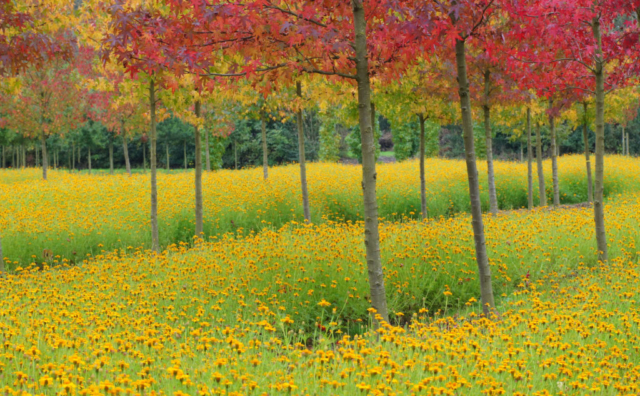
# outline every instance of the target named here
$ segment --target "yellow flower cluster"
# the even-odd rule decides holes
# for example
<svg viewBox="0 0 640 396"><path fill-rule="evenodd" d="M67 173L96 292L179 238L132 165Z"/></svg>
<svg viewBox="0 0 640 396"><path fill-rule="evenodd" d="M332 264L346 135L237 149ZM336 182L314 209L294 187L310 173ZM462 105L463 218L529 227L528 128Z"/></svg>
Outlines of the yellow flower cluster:
<svg viewBox="0 0 640 396"><path fill-rule="evenodd" d="M39 169L23 170L0 170L0 232L3 238L4 255L13 261L10 267L49 260L65 258L74 262L81 261L88 254L95 255L105 251L150 245L149 204L149 176L141 173L130 178L125 175L91 175L51 171L50 181L42 181ZM228 232L248 234L252 230L280 227L288 222L302 219L298 166L292 165L271 169L268 182L262 180L261 169L207 173L203 176L205 232L208 236ZM362 218L361 168L356 166L322 163L308 165L308 175L312 214L315 224L327 219L356 221ZM194 201L193 172L176 172L158 175L159 227L162 246L180 242L191 242L194 231ZM403 163L380 165L378 169L378 200L381 218L389 221L420 217L419 173L417 160ZM458 160L428 159L426 163L429 217L447 216L470 210L465 166ZM496 162L495 167L498 199L502 209L526 207L526 163ZM625 191L640 191L640 160L626 157L607 156L605 193L613 194ZM583 157L569 156L559 160L561 194L563 202L586 202L586 182ZM484 162L479 162L481 178L485 184L486 172ZM550 178L550 162L545 162L545 175ZM483 202L488 203L487 189L482 187ZM547 190L550 195L551 185L549 181Z"/></svg>
<svg viewBox="0 0 640 396"><path fill-rule="evenodd" d="M269 230L239 238L227 235L188 249L183 245L172 245L158 257L142 250L120 250L86 259L82 266L59 265L43 271L31 265L0 279L0 394L15 396L42 395L167 395L171 396L220 395L529 395L638 394L640 379L640 316L635 299L640 282L639 255L640 197L620 196L606 206L612 262L600 268L595 262L591 208L519 211L486 218L487 240L496 289L500 297L500 321L490 321L479 316L478 293L471 229L467 216L428 222L406 221L382 225L381 236L389 303L395 326L386 325L374 332L367 329L368 292L361 224L326 223L312 226L290 224L277 232Z"/></svg>

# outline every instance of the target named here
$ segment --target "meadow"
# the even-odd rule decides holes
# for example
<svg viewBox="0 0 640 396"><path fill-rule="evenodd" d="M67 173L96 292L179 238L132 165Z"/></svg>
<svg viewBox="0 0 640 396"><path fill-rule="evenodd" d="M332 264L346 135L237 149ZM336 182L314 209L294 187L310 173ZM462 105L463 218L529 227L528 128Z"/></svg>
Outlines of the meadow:
<svg viewBox="0 0 640 396"><path fill-rule="evenodd" d="M10 268L59 259L78 263L88 256L116 249L129 251L150 246L148 205L149 195L149 177L143 173L107 175L50 171L50 181L42 181L38 169L0 170L0 227L5 257ZM269 181L263 181L260 169L206 173L203 177L204 194L205 240L229 233L245 235L265 228L275 230L303 218L300 199L298 166L291 165L271 169ZM316 225L330 221L354 223L362 219L361 169L357 166L321 163L308 165L312 220ZM159 175L159 217L161 246L168 246L182 242L192 246L194 223L193 204L194 203L193 172L173 171ZM406 221L420 218L419 174L417 161L378 165L378 198L380 217L386 221ZM428 208L431 220L450 218L469 211L468 183L464 164L457 160L427 159L426 164ZM496 181L499 205L502 210L520 209L527 205L526 164L513 162L496 162ZM627 157L607 157L605 196L613 196L626 192L640 191L640 160ZM567 204L586 202L587 194L584 159L579 155L559 158L561 202ZM487 209L486 169L484 163L479 163L483 204ZM551 197L551 164L546 160L545 169L547 196ZM538 204L537 178L534 165L534 202Z"/></svg>
<svg viewBox="0 0 640 396"><path fill-rule="evenodd" d="M172 244L158 256L139 249L124 249L88 257L82 265L70 265L66 258L43 271L33 265L20 269L0 281L0 392L7 395L330 395L530 395L637 394L640 375L637 292L640 282L640 195L624 194L611 197L606 206L611 262L605 266L596 264L591 208L542 209L510 212L486 217L486 234L501 320L489 320L479 316L477 277L468 215L425 222L410 220L383 223L381 231L383 258L392 322L375 332L370 330L361 224L329 221L317 225L289 224L277 231L268 229L241 237L227 234L189 248L186 243Z"/></svg>

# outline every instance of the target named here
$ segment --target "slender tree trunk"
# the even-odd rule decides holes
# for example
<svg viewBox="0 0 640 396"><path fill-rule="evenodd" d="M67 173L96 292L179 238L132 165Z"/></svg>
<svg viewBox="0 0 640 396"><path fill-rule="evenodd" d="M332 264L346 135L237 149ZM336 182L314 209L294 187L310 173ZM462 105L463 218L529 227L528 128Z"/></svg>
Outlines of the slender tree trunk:
<svg viewBox="0 0 640 396"><path fill-rule="evenodd" d="M303 114L302 109L299 109L297 113L298 143L299 141L299 156L300 174L302 198L304 216L307 223L311 222L310 212L310 208L307 182L306 167L305 144L305 139L303 121ZM302 92L301 83L297 81L296 86L297 94L300 99L302 98Z"/></svg>
<svg viewBox="0 0 640 396"><path fill-rule="evenodd" d="M6 167L6 148L3 144L2 146L2 168L5 169Z"/></svg>
<svg viewBox="0 0 640 396"><path fill-rule="evenodd" d="M481 207L479 183L475 152L469 88L464 40L456 39L456 53L457 75L462 118L463 135L471 204L472 223L474 235L476 258L478 267L483 311L487 317L493 312L495 307L492 285L491 271L488 260Z"/></svg>
<svg viewBox="0 0 640 396"><path fill-rule="evenodd" d="M521 140L520 142L520 147L519 158L519 162L521 162L521 164L524 160L524 146Z"/></svg>
<svg viewBox="0 0 640 396"><path fill-rule="evenodd" d="M630 150L629 146L630 142L629 137L629 132L626 132L626 155L629 156L630 156Z"/></svg>
<svg viewBox="0 0 640 396"><path fill-rule="evenodd" d="M593 30L594 38L597 44L595 73L596 85L596 121L595 176L594 207L595 228L598 252L598 259L602 262L608 262L608 251L605 224L604 203L603 191L604 189L604 113L605 101L604 78L604 65L600 27L600 23L598 19L594 19L593 25Z"/></svg>
<svg viewBox="0 0 640 396"><path fill-rule="evenodd" d="M539 186L540 202L540 206L547 206L547 201L545 183L543 166L542 157L542 151L541 128L539 122L536 126L537 143L536 148L537 166Z"/></svg>
<svg viewBox="0 0 640 396"><path fill-rule="evenodd" d="M54 169L57 170L58 168L59 162L58 164L59 158L59 151L57 148L54 153Z"/></svg>
<svg viewBox="0 0 640 396"><path fill-rule="evenodd" d="M202 237L203 229L203 207L202 184L202 175L203 171L202 166L202 158L201 137L200 128L195 125L195 235L198 237ZM201 105L198 100L195 104L195 115L199 118L201 114Z"/></svg>
<svg viewBox="0 0 640 396"><path fill-rule="evenodd" d="M124 122L121 122L121 131L123 146L123 150L125 162L126 170L129 176L131 176L131 167L128 149L128 144L127 140L126 131L124 127Z"/></svg>
<svg viewBox="0 0 640 396"><path fill-rule="evenodd" d="M266 128L266 123L264 114L262 114L261 117L262 138L263 160L263 169L264 179L267 180L268 178L268 154Z"/></svg>
<svg viewBox="0 0 640 396"><path fill-rule="evenodd" d="M170 169L170 160L169 151L169 147L168 143L165 144L166 154L166 170L169 171Z"/></svg>
<svg viewBox="0 0 640 396"><path fill-rule="evenodd" d="M425 166L425 118L423 114L419 114L420 132L420 137L419 150L420 160L419 164L420 170L420 183L421 205L421 212L423 220L428 218L428 212L426 194Z"/></svg>
<svg viewBox="0 0 640 396"><path fill-rule="evenodd" d="M76 165L75 154L76 150L75 149L75 141L72 141L72 150L71 157L72 159L71 170L75 170L75 163Z"/></svg>
<svg viewBox="0 0 640 396"><path fill-rule="evenodd" d="M110 138L109 145L109 154L110 170L110 174L113 175L114 171L113 149L113 142Z"/></svg>
<svg viewBox="0 0 640 396"><path fill-rule="evenodd" d="M237 147L237 143L234 139L234 152L235 166L235 170L238 170L238 158Z"/></svg>
<svg viewBox="0 0 640 396"><path fill-rule="evenodd" d="M78 145L78 171L80 171L81 161L81 147L82 146Z"/></svg>
<svg viewBox="0 0 640 396"><path fill-rule="evenodd" d="M91 153L91 149L89 146L88 151L88 174L91 175L92 170Z"/></svg>
<svg viewBox="0 0 640 396"><path fill-rule="evenodd" d="M210 150L210 146L209 137L210 133L207 131L205 131L205 144L206 148L205 152L206 162L206 168L207 172L211 172Z"/></svg>
<svg viewBox="0 0 640 396"><path fill-rule="evenodd" d="M2 239L0 234L0 278L2 278L3 277L5 272L6 272L5 263L3 254L2 243Z"/></svg>
<svg viewBox="0 0 640 396"><path fill-rule="evenodd" d="M39 167L39 153L38 146L39 145L35 144L35 166L38 167Z"/></svg>
<svg viewBox="0 0 640 396"><path fill-rule="evenodd" d="M621 143L621 155L625 156L625 149L626 145L625 140L625 130L624 126L621 126L622 131L621 134L622 138Z"/></svg>
<svg viewBox="0 0 640 396"><path fill-rule="evenodd" d="M11 157L12 163L12 168L15 169L17 165L17 160L16 162L17 156L16 146L12 146L12 153Z"/></svg>
<svg viewBox="0 0 640 396"><path fill-rule="evenodd" d="M486 143L487 162L488 182L490 209L491 214L496 215L498 211L498 207L495 180L492 143L492 134L490 118L490 113L489 98L491 85L490 78L490 72L485 70L484 77L484 95L485 103L483 107L484 122Z"/></svg>
<svg viewBox="0 0 640 396"><path fill-rule="evenodd" d="M376 311L381 320L388 322L389 318L388 313L383 270L380 251L380 245L378 209L376 193L376 166L374 133L373 128L374 122L371 118L371 90L368 63L365 11L364 12L363 0L352 0L354 20L358 98L359 120L361 132L363 183L362 181L364 208L366 259L369 278L371 305ZM374 325L379 327L379 322L374 315Z"/></svg>
<svg viewBox="0 0 640 396"><path fill-rule="evenodd" d="M551 139L552 167L552 173L553 195L553 205L557 207L560 203L559 184L558 174L557 153L556 133L555 126L555 119L553 116L549 116L550 134Z"/></svg>
<svg viewBox="0 0 640 396"><path fill-rule="evenodd" d="M44 133L45 132L42 132L40 137L42 153L42 163L43 179L47 181L48 161L47 152L46 141L46 137Z"/></svg>
<svg viewBox="0 0 640 396"><path fill-rule="evenodd" d="M527 174L528 182L528 209L531 210L533 209L533 186L532 163L533 155L532 151L531 132L531 113L530 108L527 108L527 162L527 166L528 176Z"/></svg>
<svg viewBox="0 0 640 396"><path fill-rule="evenodd" d="M146 142L144 142L142 143L143 157L143 170L146 174L147 165L146 154Z"/></svg>
<svg viewBox="0 0 640 396"><path fill-rule="evenodd" d="M585 150L585 154L587 175L587 180L588 202L591 203L593 202L593 186L591 169L590 154L590 148L588 132L587 117L587 102L583 102L584 114L583 133L583 137Z"/></svg>
<svg viewBox="0 0 640 396"><path fill-rule="evenodd" d="M187 152L187 145L186 140L183 144L183 149L184 165L184 169L186 170L188 169Z"/></svg>
<svg viewBox="0 0 640 396"><path fill-rule="evenodd" d="M21 147L22 165L23 168L25 168L27 167L26 158L26 149L24 143Z"/></svg>
<svg viewBox="0 0 640 396"><path fill-rule="evenodd" d="M156 151L157 145L156 122L156 116L155 81L151 78L149 87L150 111L150 166L151 188L151 201L150 199L151 213L152 249L154 252L159 253L160 248L159 243L158 220L157 214L158 210L157 181L157 155Z"/></svg>

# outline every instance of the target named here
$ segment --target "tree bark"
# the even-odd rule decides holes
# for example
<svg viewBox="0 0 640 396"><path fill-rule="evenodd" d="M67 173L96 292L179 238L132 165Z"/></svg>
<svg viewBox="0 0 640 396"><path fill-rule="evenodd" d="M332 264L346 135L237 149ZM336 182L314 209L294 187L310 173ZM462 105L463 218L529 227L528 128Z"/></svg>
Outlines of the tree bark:
<svg viewBox="0 0 640 396"><path fill-rule="evenodd" d="M169 171L170 169L170 160L169 151L169 147L168 143L165 144L166 154L166 170Z"/></svg>
<svg viewBox="0 0 640 396"><path fill-rule="evenodd" d="M605 101L604 78L604 60L602 50L602 45L599 19L595 18L593 22L593 30L594 38L597 44L595 59L596 59L595 75L596 85L596 122L595 173L594 208L595 228L598 252L598 259L602 262L608 262L608 251L605 225L604 202L603 192L604 186L604 111Z"/></svg>
<svg viewBox="0 0 640 396"><path fill-rule="evenodd" d="M495 308L491 271L488 260L481 207L479 183L475 152L469 88L467 73L465 46L465 41L457 38L455 47L456 55L457 75L462 118L463 135L471 204L472 223L474 235L476 258L479 274L483 312L488 318Z"/></svg>
<svg viewBox="0 0 640 396"><path fill-rule="evenodd" d="M203 229L203 208L202 185L202 157L201 138L200 129L196 124L195 129L195 235L200 238L202 237ZM195 114L199 119L201 111L201 105L198 100L195 104Z"/></svg>
<svg viewBox="0 0 640 396"><path fill-rule="evenodd" d="M113 175L114 171L113 149L113 142L110 138L109 145L109 154L110 170L110 174Z"/></svg>
<svg viewBox="0 0 640 396"><path fill-rule="evenodd" d="M528 183L528 209L531 210L533 209L533 189L532 160L533 158L531 136L531 112L530 108L527 108L527 163L527 167L528 175L527 173Z"/></svg>
<svg viewBox="0 0 640 396"><path fill-rule="evenodd" d="M206 168L207 172L211 172L210 149L210 145L209 138L210 133L207 131L205 131L205 146Z"/></svg>
<svg viewBox="0 0 640 396"><path fill-rule="evenodd" d="M539 184L540 206L547 206L547 201L545 184L544 173L542 158L542 148L541 131L541 127L539 123L537 123L536 128L537 141L536 150L538 178Z"/></svg>
<svg viewBox="0 0 640 396"><path fill-rule="evenodd" d="M237 147L237 143L234 139L234 152L235 166L235 170L239 169L238 168L238 160Z"/></svg>
<svg viewBox="0 0 640 396"><path fill-rule="evenodd" d="M590 147L588 134L587 115L587 102L583 102L584 114L583 133L583 137L585 150L585 154L587 175L587 180L588 202L591 203L593 202L593 186L591 169L590 154Z"/></svg>
<svg viewBox="0 0 640 396"><path fill-rule="evenodd" d="M91 175L92 168L91 155L91 149L89 146L88 151L88 174Z"/></svg>
<svg viewBox="0 0 640 396"><path fill-rule="evenodd" d="M267 180L268 178L268 152L267 143L266 126L265 115L261 113L261 120L262 138L263 160L263 169L264 179Z"/></svg>
<svg viewBox="0 0 640 396"><path fill-rule="evenodd" d="M4 255L3 257L2 241L1 234L0 236L0 278L2 278L3 277L6 270L5 266Z"/></svg>
<svg viewBox="0 0 640 396"><path fill-rule="evenodd" d="M428 218L428 212L426 196L425 164L425 118L423 114L419 114L420 132L420 137L419 150L420 160L419 164L420 170L420 183L421 205L421 212L423 220Z"/></svg>
<svg viewBox="0 0 640 396"><path fill-rule="evenodd" d="M304 218L307 223L311 222L307 180L306 170L305 139L303 121L303 114L302 109L299 109L297 113L298 142L299 144L299 156L300 174L302 198ZM297 81L296 86L297 94L300 99L302 98L302 92L301 83Z"/></svg>
<svg viewBox="0 0 640 396"><path fill-rule="evenodd" d="M371 108L371 89L368 62L365 12L362 0L352 0L354 22L359 119L361 131L363 183L362 181L364 208L366 259L368 271L370 290L370 297L372 305L380 319L386 322L389 321L383 271L380 252L380 245L378 209L376 193L376 181L377 177L376 170L375 147L372 115ZM374 314L374 326L380 326L379 321Z"/></svg>
<svg viewBox="0 0 640 396"><path fill-rule="evenodd" d="M484 77L484 97L485 103L483 107L484 122L486 143L487 164L489 197L491 214L496 215L498 211L498 207L495 180L493 156L492 143L492 134L490 118L490 113L489 98L491 85L490 78L490 72L485 70Z"/></svg>
<svg viewBox="0 0 640 396"><path fill-rule="evenodd" d="M47 152L46 141L46 137L44 133L45 132L42 132L40 138L41 142L42 156L42 163L43 179L47 181L48 161Z"/></svg>
<svg viewBox="0 0 640 396"><path fill-rule="evenodd" d="M35 166L38 167L39 167L39 153L38 146L36 143L35 148Z"/></svg>
<svg viewBox="0 0 640 396"><path fill-rule="evenodd" d="M152 77L149 84L150 124L150 168L151 190L151 197L150 201L151 211L150 217L151 221L152 241L152 250L158 254L160 249L159 242L158 221L157 214L158 200L157 193L157 174L156 163L157 155L156 151L157 145L156 120L156 115L155 82Z"/></svg>
<svg viewBox="0 0 640 396"><path fill-rule="evenodd" d="M551 115L549 116L550 134L551 139L552 167L552 173L553 195L553 205L557 207L560 203L559 184L558 174L557 153L555 122L555 118Z"/></svg>
<svg viewBox="0 0 640 396"><path fill-rule="evenodd" d="M131 167L128 149L128 144L127 140L126 131L124 127L124 122L122 122L121 125L121 132L123 144L123 149L125 162L126 170L129 176L131 176Z"/></svg>
<svg viewBox="0 0 640 396"><path fill-rule="evenodd" d="M25 168L27 167L26 158L26 151L25 146L23 143L21 146L22 165L23 168Z"/></svg>

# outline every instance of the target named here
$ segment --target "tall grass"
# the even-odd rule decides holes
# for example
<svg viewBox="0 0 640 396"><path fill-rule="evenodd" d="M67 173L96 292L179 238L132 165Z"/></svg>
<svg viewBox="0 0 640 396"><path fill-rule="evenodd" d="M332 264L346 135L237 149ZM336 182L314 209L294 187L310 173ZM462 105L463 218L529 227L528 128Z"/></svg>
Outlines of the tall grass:
<svg viewBox="0 0 640 396"><path fill-rule="evenodd" d="M12 262L11 266L40 262L49 253L75 261L108 250L150 246L148 206L148 175L102 174L92 175L53 171L49 181L41 181L39 169L0 171L0 232L3 238L4 255ZM206 238L221 234L256 231L266 228L277 229L292 221L302 221L298 169L295 164L271 169L269 181L263 181L260 169L206 173L203 178ZM329 220L355 222L362 219L361 170L359 166L319 163L308 166L313 223L320 224ZM193 239L194 219L193 211L194 193L192 172L179 171L159 175L159 207L160 239L163 246L180 242L191 243ZM378 200L381 218L388 221L418 219L420 204L417 161L378 165ZM426 163L429 218L447 218L470 210L465 164L455 160L428 159ZM498 198L501 210L517 209L526 206L526 163L496 162L496 174ZM626 191L640 191L640 160L613 156L607 158L605 185L605 196L611 196ZM570 156L559 159L561 198L562 203L577 203L586 201L586 181L582 156ZM482 201L485 209L488 205L485 167L481 162ZM547 194L551 196L550 163L546 161ZM537 204L537 188L534 189Z"/></svg>

